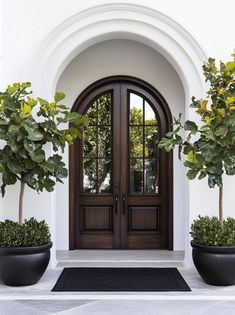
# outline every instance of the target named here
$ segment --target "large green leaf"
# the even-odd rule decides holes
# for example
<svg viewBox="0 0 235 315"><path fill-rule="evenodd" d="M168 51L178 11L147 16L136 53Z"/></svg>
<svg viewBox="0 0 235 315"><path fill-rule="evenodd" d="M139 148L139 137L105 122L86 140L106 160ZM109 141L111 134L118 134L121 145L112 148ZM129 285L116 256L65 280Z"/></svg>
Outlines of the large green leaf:
<svg viewBox="0 0 235 315"><path fill-rule="evenodd" d="M17 179L16 175L15 174L10 172L10 171L5 169L5 171L2 176L2 180L3 184L8 185L14 185L16 183Z"/></svg>
<svg viewBox="0 0 235 315"><path fill-rule="evenodd" d="M195 179L198 173L198 171L196 170L189 170L186 175L187 175L187 177L191 180Z"/></svg>
<svg viewBox="0 0 235 315"><path fill-rule="evenodd" d="M56 92L56 93L54 97L55 102L58 102L64 99L65 98L65 94L62 92Z"/></svg>
<svg viewBox="0 0 235 315"><path fill-rule="evenodd" d="M195 122L191 121L190 122L189 120L185 122L184 126L185 130L191 131L193 133L191 134L196 134L196 133L198 130L198 128Z"/></svg>
<svg viewBox="0 0 235 315"><path fill-rule="evenodd" d="M81 117L80 116L78 113L74 112L71 112L65 115L65 119L69 122L71 122Z"/></svg>
<svg viewBox="0 0 235 315"><path fill-rule="evenodd" d="M32 141L41 141L44 137L42 133L38 131L33 131L32 134L31 132L27 138Z"/></svg>
<svg viewBox="0 0 235 315"><path fill-rule="evenodd" d="M45 189L49 192L52 192L54 190L55 182L49 178L46 178L44 181L44 185Z"/></svg>
<svg viewBox="0 0 235 315"><path fill-rule="evenodd" d="M45 152L41 149L37 149L36 151L30 152L30 155L33 161L38 163L42 163L45 159Z"/></svg>
<svg viewBox="0 0 235 315"><path fill-rule="evenodd" d="M14 174L18 174L21 173L22 169L23 170L22 164L15 160L8 160L7 162L7 166L10 171Z"/></svg>

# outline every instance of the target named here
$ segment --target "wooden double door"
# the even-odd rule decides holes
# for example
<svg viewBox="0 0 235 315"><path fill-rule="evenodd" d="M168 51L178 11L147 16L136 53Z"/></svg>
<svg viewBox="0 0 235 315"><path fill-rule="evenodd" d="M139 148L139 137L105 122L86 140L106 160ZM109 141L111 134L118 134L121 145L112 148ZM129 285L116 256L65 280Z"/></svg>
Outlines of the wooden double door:
<svg viewBox="0 0 235 315"><path fill-rule="evenodd" d="M171 156L159 150L157 146L160 138L168 131L170 123L170 114L167 104L158 92L142 81L127 77L111 77L97 82L89 87L79 96L72 109L87 116L88 122L88 127L83 134L83 138L74 144L70 152L70 249L82 248L153 249L172 248L172 165Z"/></svg>

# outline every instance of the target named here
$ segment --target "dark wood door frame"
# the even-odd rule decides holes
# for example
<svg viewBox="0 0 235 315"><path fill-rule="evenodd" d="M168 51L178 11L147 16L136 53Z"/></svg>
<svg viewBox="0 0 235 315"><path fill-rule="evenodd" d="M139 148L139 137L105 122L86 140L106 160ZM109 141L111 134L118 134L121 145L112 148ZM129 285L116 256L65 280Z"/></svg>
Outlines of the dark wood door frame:
<svg viewBox="0 0 235 315"><path fill-rule="evenodd" d="M163 97L153 86L142 80L137 78L126 76L112 76L97 81L86 88L78 97L73 105L72 110L81 113L85 112L84 103L85 98L87 104L92 101L99 93L102 94L104 85L106 91L109 90L109 83L111 89L115 83L124 83L134 85L137 90L144 88L153 99L157 100L161 107L161 111L167 126L166 132L171 129L172 117L168 104ZM81 187L80 176L78 176L79 172L79 166L76 162L76 158L79 147L79 143L78 141L72 146L70 146L69 155L69 249L76 249L76 241L75 236L77 223L79 219L77 210L79 203L79 193L73 193L76 191L80 191ZM166 217L166 222L164 222L165 228L167 232L167 249L173 250L173 160L172 153L168 153L162 152L162 162L166 171L165 175L167 178L165 182L166 188L170 195L165 196L164 204L165 202L167 210ZM116 95L116 97L124 97L121 95ZM115 223L119 225L120 221ZM162 178L162 174L160 174L160 178Z"/></svg>

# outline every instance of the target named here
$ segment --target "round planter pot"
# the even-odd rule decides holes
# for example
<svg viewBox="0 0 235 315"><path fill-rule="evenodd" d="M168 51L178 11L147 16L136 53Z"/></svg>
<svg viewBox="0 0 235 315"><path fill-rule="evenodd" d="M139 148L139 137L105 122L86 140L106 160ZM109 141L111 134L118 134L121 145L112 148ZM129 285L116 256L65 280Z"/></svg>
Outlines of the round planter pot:
<svg viewBox="0 0 235 315"><path fill-rule="evenodd" d="M235 246L210 246L200 245L191 240L193 261L197 270L203 279L207 284L221 286L231 285L235 284Z"/></svg>
<svg viewBox="0 0 235 315"><path fill-rule="evenodd" d="M50 258L50 249L52 246L52 241L44 245L32 247L0 247L0 276L4 283L11 286L23 286L32 285L38 282L44 273L48 265Z"/></svg>

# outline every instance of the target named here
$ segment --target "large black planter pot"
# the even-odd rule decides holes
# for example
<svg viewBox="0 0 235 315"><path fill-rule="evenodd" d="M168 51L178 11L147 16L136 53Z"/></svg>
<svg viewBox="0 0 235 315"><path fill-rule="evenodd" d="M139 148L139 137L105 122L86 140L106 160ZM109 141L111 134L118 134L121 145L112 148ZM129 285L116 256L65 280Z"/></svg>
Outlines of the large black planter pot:
<svg viewBox="0 0 235 315"><path fill-rule="evenodd" d="M210 246L200 245L191 240L193 261L197 270L201 276L204 281L208 284L212 285L223 286L231 285L235 284L235 246Z"/></svg>
<svg viewBox="0 0 235 315"><path fill-rule="evenodd" d="M16 247L12 248L0 247L0 276L4 283L11 286L23 286L32 285L38 282L44 273L48 265L50 258L50 249L52 246L52 241L44 245L33 247Z"/></svg>

